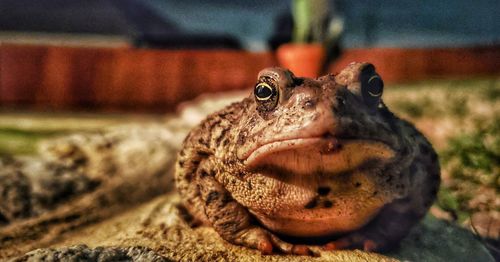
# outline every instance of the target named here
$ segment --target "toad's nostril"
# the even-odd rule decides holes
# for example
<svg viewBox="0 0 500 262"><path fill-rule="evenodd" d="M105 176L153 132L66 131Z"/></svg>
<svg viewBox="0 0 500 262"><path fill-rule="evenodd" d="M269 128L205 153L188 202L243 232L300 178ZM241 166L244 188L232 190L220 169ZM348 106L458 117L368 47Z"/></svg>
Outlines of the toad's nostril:
<svg viewBox="0 0 500 262"><path fill-rule="evenodd" d="M314 100L310 99L309 99L304 102L304 106L306 109L310 109L313 108L316 104L316 102Z"/></svg>
<svg viewBox="0 0 500 262"><path fill-rule="evenodd" d="M295 86L299 86L303 84L304 82L304 78L301 78L295 77L294 76L292 85Z"/></svg>
<svg viewBox="0 0 500 262"><path fill-rule="evenodd" d="M345 105L345 100L344 98L339 96L335 96L335 101L333 103L333 112L337 114L341 112Z"/></svg>
<svg viewBox="0 0 500 262"><path fill-rule="evenodd" d="M339 96L335 96L335 99L338 106L342 106L345 105L345 101L343 97Z"/></svg>

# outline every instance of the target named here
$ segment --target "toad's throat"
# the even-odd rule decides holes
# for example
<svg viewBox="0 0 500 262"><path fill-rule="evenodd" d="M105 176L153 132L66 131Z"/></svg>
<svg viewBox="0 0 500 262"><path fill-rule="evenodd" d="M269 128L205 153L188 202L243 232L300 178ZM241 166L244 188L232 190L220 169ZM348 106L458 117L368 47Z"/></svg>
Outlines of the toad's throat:
<svg viewBox="0 0 500 262"><path fill-rule="evenodd" d="M368 163L382 163L392 159L395 155L395 151L385 144L380 142L362 139L342 139L319 137L313 138L302 138L279 141L268 143L258 148L252 152L245 162L248 169L257 169L271 166L281 170L286 170L298 175L317 174L338 174L358 169Z"/></svg>

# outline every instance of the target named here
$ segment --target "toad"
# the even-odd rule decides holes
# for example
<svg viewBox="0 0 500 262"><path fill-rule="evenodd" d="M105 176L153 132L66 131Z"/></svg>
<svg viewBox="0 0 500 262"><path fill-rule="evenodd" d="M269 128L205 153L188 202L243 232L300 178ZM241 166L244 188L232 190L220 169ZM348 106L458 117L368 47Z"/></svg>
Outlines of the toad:
<svg viewBox="0 0 500 262"><path fill-rule="evenodd" d="M257 75L257 82L251 95L209 116L188 134L176 162L175 181L185 207L195 220L212 227L222 238L230 243L260 250L264 255L276 252L303 255L311 254L310 245L321 245L327 250L360 248L366 251L384 251L396 245L426 213L436 197L440 182L440 172L437 154L426 138L411 123L396 117L382 101L383 81L373 65L368 63L352 63L338 74L331 74L314 79L298 77L288 70L280 68L266 68Z"/></svg>

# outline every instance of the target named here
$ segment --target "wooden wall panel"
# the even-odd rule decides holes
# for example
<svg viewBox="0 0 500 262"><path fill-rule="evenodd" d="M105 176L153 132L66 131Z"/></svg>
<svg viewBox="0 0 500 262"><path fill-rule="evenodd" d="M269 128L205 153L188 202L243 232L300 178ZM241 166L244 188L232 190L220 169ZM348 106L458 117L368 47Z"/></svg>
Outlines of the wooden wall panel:
<svg viewBox="0 0 500 262"><path fill-rule="evenodd" d="M330 72L338 72L346 65L353 61L365 61L373 63L383 78L385 82L401 82L440 77L464 77L478 75L500 75L500 46L493 46L491 47L463 48L419 49L378 48L370 49L351 49L344 52L338 60L330 66Z"/></svg>
<svg viewBox="0 0 500 262"><path fill-rule="evenodd" d="M39 86L43 78L43 73L41 69L44 62L47 50L43 47L32 47L28 49L20 48L9 48L1 44L0 55L0 101L3 102L23 104L32 104L35 100L35 87Z"/></svg>
<svg viewBox="0 0 500 262"><path fill-rule="evenodd" d="M99 108L110 109L151 110L164 111L174 108L178 103L195 97L201 93L249 88L255 82L257 74L262 68L276 64L271 53L254 53L226 50L195 51L191 50L151 50L127 48L91 48L73 47L5 45L0 45L0 103L5 106L14 105L33 105L38 108L51 109L88 109Z"/></svg>
<svg viewBox="0 0 500 262"><path fill-rule="evenodd" d="M251 53L242 51L220 50L157 50L122 47L110 48L46 46L3 44L0 47L0 107L33 107L43 109L84 109L89 110L104 109L138 111L165 111L173 109L180 102L193 98L202 93L250 88L255 82L256 75L262 68L277 65L273 53ZM436 77L482 75L500 75L500 46L493 47L442 49L398 49L394 48L354 49L345 50L341 57L328 68L332 72L337 72L352 61L371 61L387 83L418 80Z"/></svg>

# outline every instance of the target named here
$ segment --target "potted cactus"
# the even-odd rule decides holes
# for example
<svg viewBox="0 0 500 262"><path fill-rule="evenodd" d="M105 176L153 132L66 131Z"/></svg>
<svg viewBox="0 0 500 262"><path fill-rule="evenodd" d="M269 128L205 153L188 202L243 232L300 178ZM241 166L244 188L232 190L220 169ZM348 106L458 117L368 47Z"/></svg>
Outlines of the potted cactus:
<svg viewBox="0 0 500 262"><path fill-rule="evenodd" d="M327 51L324 47L330 47L333 40L337 40L342 30L342 26L337 19L332 20L332 23L328 23L329 15L329 9L328 0L292 0L292 15L294 23L294 28L292 34L292 42L281 45L277 50L277 58L281 66L289 69L299 76L310 77L317 77L324 66L325 58Z"/></svg>

